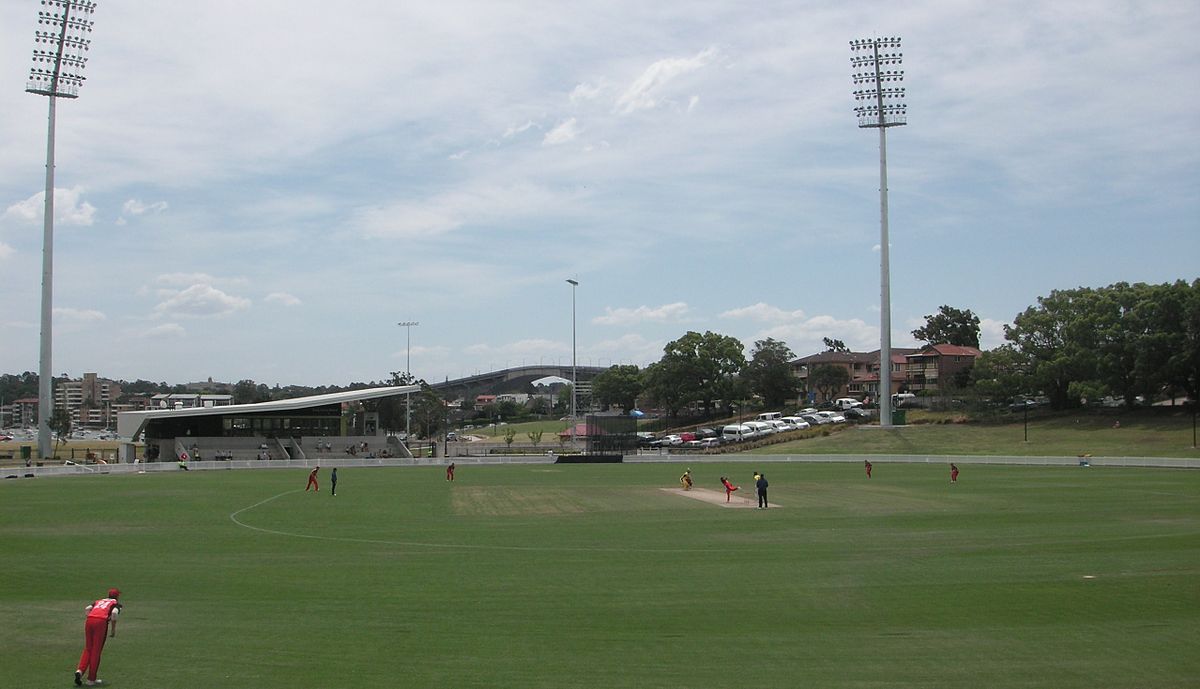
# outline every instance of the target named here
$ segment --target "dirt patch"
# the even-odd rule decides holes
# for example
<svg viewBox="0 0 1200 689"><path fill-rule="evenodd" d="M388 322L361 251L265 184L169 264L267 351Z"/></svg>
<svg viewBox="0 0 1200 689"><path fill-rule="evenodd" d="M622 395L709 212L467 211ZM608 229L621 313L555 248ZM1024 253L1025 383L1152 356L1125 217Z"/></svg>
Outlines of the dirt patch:
<svg viewBox="0 0 1200 689"><path fill-rule="evenodd" d="M694 488L686 491L680 488L661 488L662 491L716 505L725 508L757 508L757 496L751 497L743 497L739 495L744 489L738 491L729 497L729 502L726 502L726 496L724 492L700 488ZM773 502L769 507L778 507Z"/></svg>

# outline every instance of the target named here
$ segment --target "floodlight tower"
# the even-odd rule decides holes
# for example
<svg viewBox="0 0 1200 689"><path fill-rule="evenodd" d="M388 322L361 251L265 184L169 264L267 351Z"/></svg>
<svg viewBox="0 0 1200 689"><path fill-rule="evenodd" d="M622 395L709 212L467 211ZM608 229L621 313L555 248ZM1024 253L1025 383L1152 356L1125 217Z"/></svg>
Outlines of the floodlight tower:
<svg viewBox="0 0 1200 689"><path fill-rule="evenodd" d="M565 281L571 285L572 297L572 379L571 400L570 417L572 442L575 442L576 427L577 421L576 417L577 389L577 382L576 339L576 289L580 283L576 280L570 278Z"/></svg>
<svg viewBox="0 0 1200 689"><path fill-rule="evenodd" d="M886 141L886 128L906 125L905 88L896 85L903 81L903 71L897 68L902 64L901 39L897 37L854 40L850 42L852 53L853 82L858 87L853 93L859 104L855 109L860 128L879 128L881 233L880 247L881 285L881 327L879 401L881 427L892 427L891 388L890 291Z"/></svg>
<svg viewBox="0 0 1200 689"><path fill-rule="evenodd" d="M405 385L412 385L411 374L411 327L420 325L417 321L405 321L397 323L398 326L405 327L407 332L406 345L406 373L409 379ZM409 438L410 433L411 411L411 393L406 393L406 398L405 402L406 410L406 422L405 431L406 437L405 441L406 445L412 441Z"/></svg>
<svg viewBox="0 0 1200 689"><path fill-rule="evenodd" d="M86 63L93 23L91 17L97 4L88 0L42 0L38 18L33 59L26 91L49 97L49 102L44 217L41 318L39 377L38 448L40 458L48 458L51 453L50 420L53 412L52 381L52 316L54 187L56 104L58 98L77 98L79 89L85 79L82 73Z"/></svg>

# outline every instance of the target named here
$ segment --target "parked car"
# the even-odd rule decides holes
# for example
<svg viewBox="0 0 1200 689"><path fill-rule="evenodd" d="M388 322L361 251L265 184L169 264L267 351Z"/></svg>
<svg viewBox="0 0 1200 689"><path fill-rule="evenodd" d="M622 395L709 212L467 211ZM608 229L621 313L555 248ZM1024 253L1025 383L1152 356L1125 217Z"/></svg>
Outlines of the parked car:
<svg viewBox="0 0 1200 689"><path fill-rule="evenodd" d="M756 433L755 437L764 437L768 435L771 435L777 432L774 426L766 422L760 421L748 421L742 424L749 427Z"/></svg>
<svg viewBox="0 0 1200 689"><path fill-rule="evenodd" d="M872 414L868 411L860 407L854 407L843 412L843 414L846 418L847 421L864 421L872 418Z"/></svg>
<svg viewBox="0 0 1200 689"><path fill-rule="evenodd" d="M795 430L805 430L810 428L810 423L799 416L790 416L788 417L784 417L782 420L792 425Z"/></svg>
<svg viewBox="0 0 1200 689"><path fill-rule="evenodd" d="M846 423L846 418L841 413L834 411L818 411L817 415L828 420L833 423Z"/></svg>
<svg viewBox="0 0 1200 689"><path fill-rule="evenodd" d="M844 411L855 408L862 407L862 402L853 398L839 398L834 401L835 408Z"/></svg>
<svg viewBox="0 0 1200 689"><path fill-rule="evenodd" d="M726 425L722 429L722 438L727 442L739 442L756 437L754 430L748 426L741 424Z"/></svg>
<svg viewBox="0 0 1200 689"><path fill-rule="evenodd" d="M767 422L776 429L776 432L781 433L795 430L794 425L780 418L781 419L775 419Z"/></svg>
<svg viewBox="0 0 1200 689"><path fill-rule="evenodd" d="M660 444L664 446L679 446L684 443L684 439L681 435L675 434L670 434L665 436L661 439Z"/></svg>
<svg viewBox="0 0 1200 689"><path fill-rule="evenodd" d="M713 448L721 446L721 439L717 437L707 437L700 441L699 440L701 448Z"/></svg>
<svg viewBox="0 0 1200 689"><path fill-rule="evenodd" d="M695 430L695 435L698 439L715 438L719 435L715 429L704 427L700 427Z"/></svg>
<svg viewBox="0 0 1200 689"><path fill-rule="evenodd" d="M818 413L814 412L813 413L801 414L800 417L806 421L812 426L824 425L832 423L832 421L819 415Z"/></svg>

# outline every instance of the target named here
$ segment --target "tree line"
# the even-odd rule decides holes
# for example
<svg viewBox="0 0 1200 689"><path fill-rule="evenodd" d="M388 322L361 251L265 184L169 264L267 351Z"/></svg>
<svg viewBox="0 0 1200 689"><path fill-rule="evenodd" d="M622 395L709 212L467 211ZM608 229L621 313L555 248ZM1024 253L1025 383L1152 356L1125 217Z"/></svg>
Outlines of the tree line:
<svg viewBox="0 0 1200 689"><path fill-rule="evenodd" d="M1006 343L982 354L968 374L940 383L960 394L991 402L1004 402L1025 396L1045 395L1053 408L1067 408L1113 396L1131 406L1140 397L1147 400L1184 394L1194 400L1200 392L1200 281L1179 281L1164 284L1118 283L1106 287L1056 290L1019 314L1005 330ZM729 414L752 399L764 408L778 408L810 390L828 400L851 380L845 367L817 364L808 373L806 390L791 368L795 355L785 343L771 338L756 341L746 359L744 345L734 337L712 332L688 332L665 346L662 358L642 369L632 365L615 365L593 380L593 395L600 403L628 411L638 404L653 404L673 416L692 405L708 416L718 410ZM925 343L980 347L980 319L970 310L943 305L911 334ZM825 337L826 351L850 351L841 340Z"/></svg>

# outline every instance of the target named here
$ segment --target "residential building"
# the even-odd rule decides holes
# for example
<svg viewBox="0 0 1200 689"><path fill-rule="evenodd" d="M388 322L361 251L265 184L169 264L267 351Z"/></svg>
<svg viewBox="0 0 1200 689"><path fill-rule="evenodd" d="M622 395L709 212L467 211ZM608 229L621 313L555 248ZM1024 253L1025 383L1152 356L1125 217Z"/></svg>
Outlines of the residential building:
<svg viewBox="0 0 1200 689"><path fill-rule="evenodd" d="M800 379L803 389L816 393L808 384L807 380L810 370L821 365L832 365L846 369L850 376L850 381L846 385L831 393L830 400L840 397L850 397L866 400L879 398L880 382L879 368L880 356L879 349L872 352L847 352L827 351L793 360L791 366L794 374ZM908 355L918 351L911 348L891 348L890 395L902 390L906 381L905 371Z"/></svg>
<svg viewBox="0 0 1200 689"><path fill-rule="evenodd" d="M922 391L938 390L960 373L973 367L976 359L982 351L974 347L943 344L928 345L913 353L906 355L907 363L905 369L905 381L908 391L915 393Z"/></svg>
<svg viewBox="0 0 1200 689"><path fill-rule="evenodd" d="M121 386L116 382L98 377L97 373L84 373L80 379L58 381L54 387L54 408L66 410L70 414L72 425L89 426L108 426L115 420L110 406L121 396Z"/></svg>

